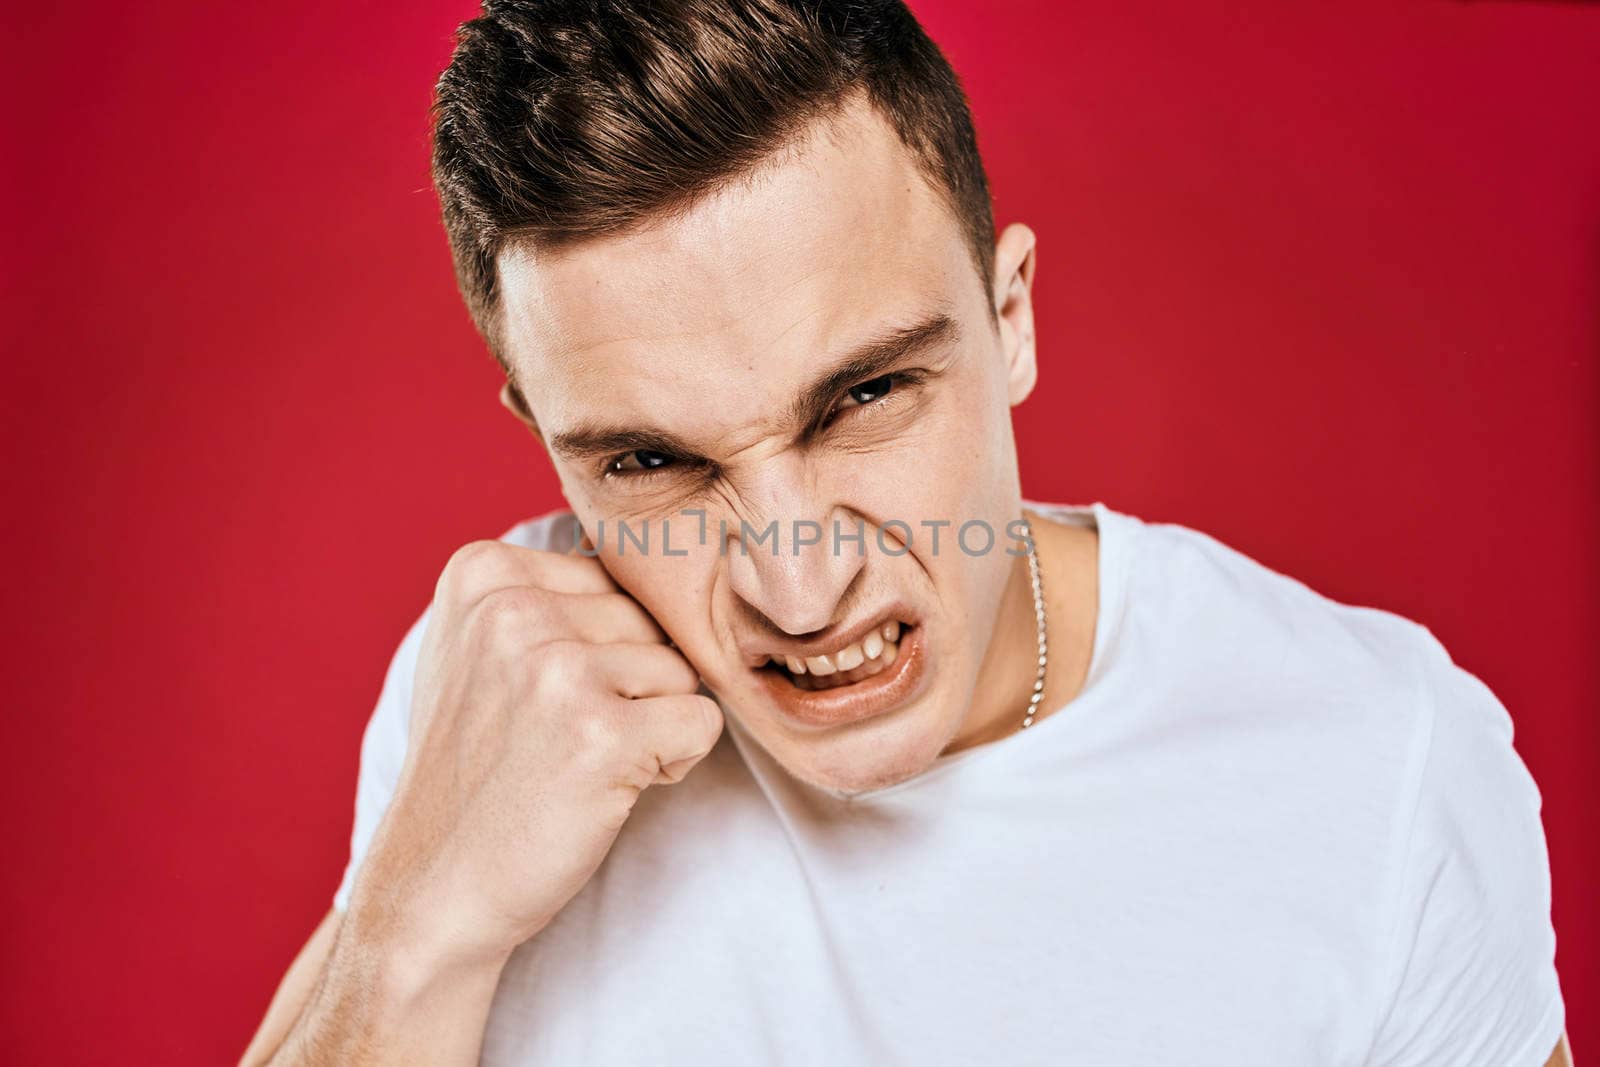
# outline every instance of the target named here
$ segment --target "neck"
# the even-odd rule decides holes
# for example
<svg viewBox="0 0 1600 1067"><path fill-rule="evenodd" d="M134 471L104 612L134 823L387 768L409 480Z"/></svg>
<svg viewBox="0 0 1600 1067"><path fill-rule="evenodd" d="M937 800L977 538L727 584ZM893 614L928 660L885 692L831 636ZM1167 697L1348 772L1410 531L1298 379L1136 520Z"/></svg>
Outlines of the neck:
<svg viewBox="0 0 1600 1067"><path fill-rule="evenodd" d="M1044 692L1034 718L1034 726L1074 698L1081 689L1090 661L1098 597L1098 535L1094 529L1054 522L1030 510L1025 512L1031 526L1041 574L1049 639L1049 662ZM947 755L1007 737L1020 730L1037 675L1038 633L1026 554L1013 558L991 640L978 673L973 702L959 731L941 754Z"/></svg>

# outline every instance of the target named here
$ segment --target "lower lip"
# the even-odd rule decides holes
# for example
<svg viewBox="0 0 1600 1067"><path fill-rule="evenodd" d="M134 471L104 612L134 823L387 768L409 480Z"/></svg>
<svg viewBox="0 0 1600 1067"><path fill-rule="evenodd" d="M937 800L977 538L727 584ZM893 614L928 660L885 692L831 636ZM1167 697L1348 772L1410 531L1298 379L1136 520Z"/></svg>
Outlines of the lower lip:
<svg viewBox="0 0 1600 1067"><path fill-rule="evenodd" d="M791 719L808 727L829 728L856 722L884 714L907 702L916 695L926 674L926 658L921 625L902 635L895 663L875 675L852 684L821 690L804 690L795 686L778 670L761 670L757 672L774 704Z"/></svg>

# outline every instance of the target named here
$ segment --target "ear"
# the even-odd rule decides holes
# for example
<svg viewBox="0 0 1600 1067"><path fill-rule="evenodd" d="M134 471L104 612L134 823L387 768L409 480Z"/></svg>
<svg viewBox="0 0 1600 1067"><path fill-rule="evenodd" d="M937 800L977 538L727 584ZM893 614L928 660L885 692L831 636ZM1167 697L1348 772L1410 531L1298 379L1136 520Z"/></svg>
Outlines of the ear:
<svg viewBox="0 0 1600 1067"><path fill-rule="evenodd" d="M1007 368L1008 398L1012 406L1018 405L1030 395L1036 383L1038 374L1031 290L1036 262L1036 236L1030 228L1020 223L1012 223L1005 228L996 243L993 301L1001 339L1002 353Z"/></svg>
<svg viewBox="0 0 1600 1067"><path fill-rule="evenodd" d="M519 388L508 378L499 391L500 404L509 411L535 435L542 440L540 429Z"/></svg>

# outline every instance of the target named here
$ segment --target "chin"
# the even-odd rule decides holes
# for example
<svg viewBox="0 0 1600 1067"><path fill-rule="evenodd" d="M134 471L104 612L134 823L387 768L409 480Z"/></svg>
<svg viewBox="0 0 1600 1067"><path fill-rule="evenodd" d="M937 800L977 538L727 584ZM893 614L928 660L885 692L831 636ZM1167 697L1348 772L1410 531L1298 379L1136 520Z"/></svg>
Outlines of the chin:
<svg viewBox="0 0 1600 1067"><path fill-rule="evenodd" d="M768 752L794 777L814 787L840 795L854 795L881 789L915 778L931 767L954 735L956 723L942 713L943 702L928 698L891 714L835 730L807 735L784 734L769 741L761 739Z"/></svg>

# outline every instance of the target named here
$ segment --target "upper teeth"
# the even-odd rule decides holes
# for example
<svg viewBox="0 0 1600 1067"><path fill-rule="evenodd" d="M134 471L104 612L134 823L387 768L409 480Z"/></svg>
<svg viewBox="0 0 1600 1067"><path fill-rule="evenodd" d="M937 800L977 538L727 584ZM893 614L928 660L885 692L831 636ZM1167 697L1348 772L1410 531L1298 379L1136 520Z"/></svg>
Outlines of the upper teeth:
<svg viewBox="0 0 1600 1067"><path fill-rule="evenodd" d="M790 655L770 657L773 662L778 662L794 674L824 675L853 670L869 660L876 660L883 656L885 649L896 645L900 635L899 621L890 621L868 634L862 639L832 653L801 658Z"/></svg>

